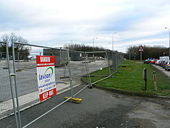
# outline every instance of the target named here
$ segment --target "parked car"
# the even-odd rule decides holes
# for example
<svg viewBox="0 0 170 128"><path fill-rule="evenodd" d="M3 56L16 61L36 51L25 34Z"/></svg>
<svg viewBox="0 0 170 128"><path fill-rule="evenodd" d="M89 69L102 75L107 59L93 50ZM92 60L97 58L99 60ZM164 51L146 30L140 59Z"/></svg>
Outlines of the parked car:
<svg viewBox="0 0 170 128"><path fill-rule="evenodd" d="M165 66L165 70L169 71L170 69L170 61L166 63Z"/></svg>
<svg viewBox="0 0 170 128"><path fill-rule="evenodd" d="M152 59L151 61L150 59L150 64L155 64L157 60L158 59Z"/></svg>
<svg viewBox="0 0 170 128"><path fill-rule="evenodd" d="M160 65L160 62L162 61L158 60L155 62L156 65Z"/></svg>
<svg viewBox="0 0 170 128"><path fill-rule="evenodd" d="M145 62L143 63L148 64L155 64L157 60L158 59L151 59L153 58L149 59L149 58L143 61Z"/></svg>
<svg viewBox="0 0 170 128"><path fill-rule="evenodd" d="M160 66L164 68L165 68L165 66L167 62L165 61L161 61Z"/></svg>
<svg viewBox="0 0 170 128"><path fill-rule="evenodd" d="M145 65L146 64L149 64L151 60L149 59L148 59L144 60Z"/></svg>

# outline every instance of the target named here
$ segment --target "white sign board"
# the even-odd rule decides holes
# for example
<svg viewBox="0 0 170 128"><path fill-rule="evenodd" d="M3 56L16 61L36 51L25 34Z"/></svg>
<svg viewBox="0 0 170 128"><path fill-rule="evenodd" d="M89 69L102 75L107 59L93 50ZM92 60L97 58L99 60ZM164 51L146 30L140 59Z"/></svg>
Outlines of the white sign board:
<svg viewBox="0 0 170 128"><path fill-rule="evenodd" d="M56 88L55 75L55 74L54 57L52 56L36 56L37 68L37 78L39 94L40 101L43 101L51 97L52 96L57 94Z"/></svg>

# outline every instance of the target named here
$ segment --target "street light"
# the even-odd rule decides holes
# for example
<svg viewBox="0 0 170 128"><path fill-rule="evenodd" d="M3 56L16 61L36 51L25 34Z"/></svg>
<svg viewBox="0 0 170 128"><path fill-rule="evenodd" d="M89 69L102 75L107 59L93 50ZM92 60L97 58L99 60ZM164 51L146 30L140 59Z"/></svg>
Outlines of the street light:
<svg viewBox="0 0 170 128"><path fill-rule="evenodd" d="M112 72L114 68L113 62L114 63L113 57L114 47L114 34L118 33L116 32L115 31L112 35ZM115 70L117 66L117 58L115 58ZM115 57L116 57L116 56L115 55Z"/></svg>
<svg viewBox="0 0 170 128"><path fill-rule="evenodd" d="M114 34L117 34L117 32L114 32L112 35L112 52L114 49Z"/></svg>
<svg viewBox="0 0 170 128"><path fill-rule="evenodd" d="M94 47L94 43L95 39L99 39L96 37L94 37L93 40L93 49Z"/></svg>
<svg viewBox="0 0 170 128"><path fill-rule="evenodd" d="M96 37L94 38L93 39L93 58L95 61L94 54L94 42L96 38L97 40L97 37Z"/></svg>
<svg viewBox="0 0 170 128"><path fill-rule="evenodd" d="M170 58L170 29L167 27L164 28L167 29L169 34L169 60Z"/></svg>

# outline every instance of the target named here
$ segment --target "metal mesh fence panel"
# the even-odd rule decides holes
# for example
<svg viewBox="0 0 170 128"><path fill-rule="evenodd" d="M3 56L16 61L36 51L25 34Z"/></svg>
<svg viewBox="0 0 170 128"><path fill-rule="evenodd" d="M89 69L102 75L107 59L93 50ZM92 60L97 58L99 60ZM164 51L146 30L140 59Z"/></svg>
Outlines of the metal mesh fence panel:
<svg viewBox="0 0 170 128"><path fill-rule="evenodd" d="M38 77L37 72L36 56L54 56L55 70L55 86L57 91L57 95L49 99L43 104L41 104L42 109L40 109L41 111L32 115L28 115L24 114L24 111L21 112L21 117L20 117L22 125L24 127L30 126L33 122L39 119L46 114L55 108L59 105L63 103L64 98L65 97L73 97L87 86L82 83L82 80L90 85L94 82L111 75L117 69L117 65L121 62L121 55L118 53L114 53L107 51L94 51L88 52L76 51L67 49L46 47L27 44L22 44L16 43L13 46L13 55L12 52L9 55L9 60L8 64L12 66L10 68L14 74L12 74L14 77L13 85L17 85L13 87L15 91L15 97L18 98L20 111L23 110L27 111L26 107L34 111L38 110L38 106L33 106L40 103L39 98L39 92L37 80ZM2 77L0 78L2 82L0 84L0 103L2 107L2 101L9 101L9 106L11 106L8 110L8 114L11 114L13 104L17 106L17 100L16 103L12 103L9 84L5 81L9 81L9 74L5 68L3 67L7 66L7 62L5 60L3 53L0 53L0 72ZM57 100L58 97L62 97L63 100ZM62 96L58 95L62 93Z"/></svg>
<svg viewBox="0 0 170 128"><path fill-rule="evenodd" d="M30 47L30 52L29 56L27 53L20 53L20 57L18 58L23 58L25 59L16 60L16 67L17 83L18 93L20 97L19 98L20 105L21 109L27 106L29 106L38 102L39 102L38 92L37 81L36 59L36 56L54 56L55 58L55 76L57 92L59 92L63 90L64 88L68 88L70 86L69 83L69 78L67 77L66 76L68 73L66 65L68 64L68 58L67 51L62 49L50 48L27 46L24 47Z"/></svg>
<svg viewBox="0 0 170 128"><path fill-rule="evenodd" d="M6 113L8 109L8 107L11 107L12 109L12 102L10 101L11 97L11 95L9 83L9 76L7 62L6 55L6 48L4 48L5 51L2 52L1 50L0 55L0 118L4 117L4 116L8 114ZM4 46L7 44L5 43L0 43L0 46Z"/></svg>
<svg viewBox="0 0 170 128"><path fill-rule="evenodd" d="M86 67L87 72L85 76L83 76L84 81L89 82L87 83L92 83L101 79L110 75L111 73L111 65L108 52L106 51L94 51L90 52L86 52L86 54L85 52L86 58L84 62Z"/></svg>
<svg viewBox="0 0 170 128"><path fill-rule="evenodd" d="M39 98L38 93L39 95L37 83L36 60L36 56L54 56L55 60L55 77L57 93L58 94L62 93L81 84L80 80L82 75L86 74L84 63L83 64L81 59L77 61L77 58L74 51L74 56L71 51L65 49L59 48L60 49L54 48L49 48L37 46L24 45L22 48L29 49L29 54L26 52L17 52L15 49L18 46L14 46L15 63L15 70L14 68L12 69L16 71L16 83L18 95L19 102L19 106L20 110L24 110L27 108L39 103ZM55 103L58 103L58 101L53 103L50 103L47 110L47 108L42 111L41 114L35 115L33 119L29 121L25 118L30 116L28 115L23 115L21 112L21 118L22 126L23 126L28 123L33 121L33 120L38 118L46 112L54 107ZM79 89L73 89L76 90L71 89L69 94L63 94L63 96L67 96L67 97L72 96L84 87L85 86L80 86ZM51 99L46 102L48 103ZM64 97L63 98L64 101Z"/></svg>
<svg viewBox="0 0 170 128"><path fill-rule="evenodd" d="M11 47L10 49L8 43L0 43L1 47L1 51L2 51L0 55L0 120L8 116L13 113L15 114L14 120L15 120L16 114L16 108L15 110L16 103L14 99L16 98L14 90L14 87L12 86L13 82L11 78L12 73L13 71L11 70L12 64L12 54ZM17 118L16 119L17 121Z"/></svg>

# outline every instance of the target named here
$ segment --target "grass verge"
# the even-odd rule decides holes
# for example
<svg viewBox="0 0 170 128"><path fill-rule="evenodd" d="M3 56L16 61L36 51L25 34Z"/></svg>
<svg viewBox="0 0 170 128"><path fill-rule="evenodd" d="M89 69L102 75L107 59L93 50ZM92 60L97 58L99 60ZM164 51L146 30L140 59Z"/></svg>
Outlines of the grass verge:
<svg viewBox="0 0 170 128"><path fill-rule="evenodd" d="M97 83L96 82L96 86L111 89L121 90L122 91L135 93L142 94L152 96L152 95L165 96L170 96L170 79L167 77L161 72L150 65L148 64L142 64L136 61L132 61L126 60L118 67L118 71L112 75L113 76L109 78L104 80ZM104 76L108 75L108 68L103 68L105 69L99 70L90 74L91 76L91 81L94 82L100 79ZM144 90L143 70L143 69L146 68L147 70L148 75L147 87L147 91ZM154 70L157 74L157 82L158 90L156 91L154 91L154 87L152 75ZM87 82L89 82L89 78L87 77L83 77L82 79Z"/></svg>

